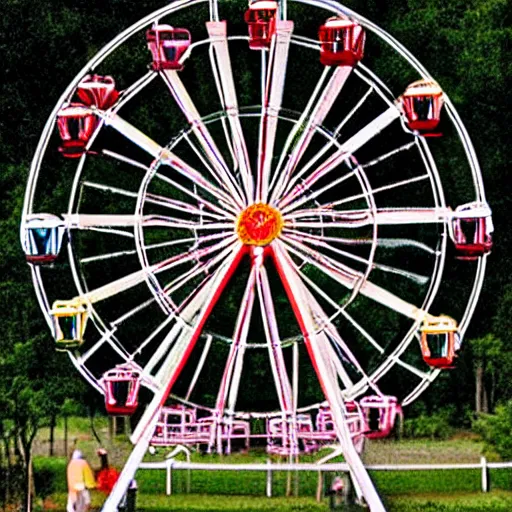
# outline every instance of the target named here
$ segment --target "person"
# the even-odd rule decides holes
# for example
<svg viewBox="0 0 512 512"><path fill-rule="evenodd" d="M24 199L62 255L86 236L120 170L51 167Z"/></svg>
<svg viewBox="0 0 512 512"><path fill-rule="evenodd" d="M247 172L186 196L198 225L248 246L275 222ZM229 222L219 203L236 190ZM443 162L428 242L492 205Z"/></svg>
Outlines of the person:
<svg viewBox="0 0 512 512"><path fill-rule="evenodd" d="M101 463L101 467L96 473L97 489L105 494L109 494L112 490L119 476L119 474L117 470L109 465L108 456L108 452L104 448L100 448L97 452L100 458Z"/></svg>
<svg viewBox="0 0 512 512"><path fill-rule="evenodd" d="M95 488L96 484L93 472L90 466L83 456L81 450L74 450L70 461L67 468L68 499L66 512L85 512L89 509L90 503L90 498L89 489Z"/></svg>

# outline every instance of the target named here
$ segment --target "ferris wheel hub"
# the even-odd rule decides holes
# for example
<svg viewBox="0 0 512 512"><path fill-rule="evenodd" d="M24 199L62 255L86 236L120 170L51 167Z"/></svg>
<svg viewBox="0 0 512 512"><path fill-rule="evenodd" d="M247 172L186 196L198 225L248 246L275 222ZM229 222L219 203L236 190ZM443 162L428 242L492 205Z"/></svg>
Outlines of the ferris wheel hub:
<svg viewBox="0 0 512 512"><path fill-rule="evenodd" d="M251 205L241 212L237 220L236 227L236 231L241 242L245 245L264 246L269 244L280 235L284 222L281 214L279 211L265 203L256 203Z"/></svg>

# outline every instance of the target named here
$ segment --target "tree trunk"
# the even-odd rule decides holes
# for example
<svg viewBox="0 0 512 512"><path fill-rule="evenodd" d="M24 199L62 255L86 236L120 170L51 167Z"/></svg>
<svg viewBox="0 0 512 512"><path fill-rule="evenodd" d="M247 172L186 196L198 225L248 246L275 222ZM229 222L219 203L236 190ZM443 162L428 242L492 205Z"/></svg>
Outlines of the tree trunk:
<svg viewBox="0 0 512 512"><path fill-rule="evenodd" d="M66 458L69 458L68 447L68 419L67 415L64 415L64 453Z"/></svg>
<svg viewBox="0 0 512 512"><path fill-rule="evenodd" d="M33 469L31 450L31 448L27 448L28 454L27 456L28 458L26 462L26 485L25 508L26 512L31 512L32 508L34 492Z"/></svg>
<svg viewBox="0 0 512 512"><path fill-rule="evenodd" d="M123 416L116 416L115 419L115 436L124 434L125 430L125 426L124 425L125 421L125 417Z"/></svg>
<svg viewBox="0 0 512 512"><path fill-rule="evenodd" d="M7 463L4 483L5 487L5 503L9 503L11 496L11 479L10 479L12 471L10 441L9 437L5 435L4 439L5 458Z"/></svg>
<svg viewBox="0 0 512 512"><path fill-rule="evenodd" d="M495 400L496 384L496 379L494 370L491 370L491 385L489 399L489 407L490 411L494 411Z"/></svg>
<svg viewBox="0 0 512 512"><path fill-rule="evenodd" d="M33 441L37 430L35 430L33 435L29 435L25 432L20 434L18 438L18 444L23 462L24 466L25 480L24 485L25 483L24 510L27 512L31 512L32 510L34 490L35 490L33 470L32 459L32 453L31 453Z"/></svg>
<svg viewBox="0 0 512 512"><path fill-rule="evenodd" d="M482 389L482 412L487 413L489 413L489 407L488 394L487 389L485 385L485 382L483 382Z"/></svg>
<svg viewBox="0 0 512 512"><path fill-rule="evenodd" d="M483 366L481 362L477 362L475 374L476 375L475 390L475 412L478 414L482 412L482 404L483 382Z"/></svg>
<svg viewBox="0 0 512 512"><path fill-rule="evenodd" d="M112 442L114 437L114 417L109 415L108 417L109 433L109 441Z"/></svg>
<svg viewBox="0 0 512 512"><path fill-rule="evenodd" d="M54 437L55 432L56 422L56 416L52 415L50 419L50 428L49 449L49 456L52 457L54 456L54 443L55 435Z"/></svg>

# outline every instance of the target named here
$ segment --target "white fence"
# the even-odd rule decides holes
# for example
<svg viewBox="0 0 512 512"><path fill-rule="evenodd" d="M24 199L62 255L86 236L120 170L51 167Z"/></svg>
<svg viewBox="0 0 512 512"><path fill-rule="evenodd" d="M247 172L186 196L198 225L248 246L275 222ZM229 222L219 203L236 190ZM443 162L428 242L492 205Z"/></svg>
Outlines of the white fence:
<svg viewBox="0 0 512 512"><path fill-rule="evenodd" d="M233 471L253 471L266 472L266 497L272 497L272 472L291 471L314 471L319 473L319 484L317 488L321 489L323 472L348 472L349 468L346 463L314 464L315 463L288 464L276 463L272 464L269 458L266 464L225 464L184 462L170 458L163 462L145 462L140 464L139 469L166 469L166 495L172 495L172 470ZM512 462L488 462L485 457L481 457L480 463L450 464L409 464L387 465L366 465L367 469L373 471L421 471L442 470L481 469L481 492L488 492L490 485L489 469L499 469L512 468ZM187 489L190 489L190 475L187 477Z"/></svg>

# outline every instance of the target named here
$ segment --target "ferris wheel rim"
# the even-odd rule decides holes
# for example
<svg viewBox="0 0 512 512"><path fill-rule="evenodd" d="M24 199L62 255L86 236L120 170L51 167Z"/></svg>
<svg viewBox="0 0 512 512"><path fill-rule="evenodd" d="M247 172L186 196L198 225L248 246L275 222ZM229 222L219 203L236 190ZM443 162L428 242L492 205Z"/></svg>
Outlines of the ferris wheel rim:
<svg viewBox="0 0 512 512"><path fill-rule="evenodd" d="M144 18L145 24L141 20L128 29L123 32L105 47L110 51L104 55L102 60L113 51L127 39L147 25L160 17L171 13L182 8L189 7L202 2L204 0L188 0L186 1L176 2L159 10L152 13ZM41 160L44 155L49 138L50 131L46 125L42 136L31 167L31 173L32 179L28 181L31 185L27 190L26 199L24 204L23 219L31 210L31 206L35 190L35 185L40 168ZM459 129L466 134L464 126L460 122L462 129L457 123L461 120L447 97L447 103L448 109L452 116L461 140L465 146L465 150L470 163L476 190L480 198L484 200L483 189L478 162L474 163L472 154L474 153L469 139L469 146L465 136L461 138ZM57 105L49 119L47 124L53 129L53 123L60 106L71 93L84 75L94 69L91 63L95 66L101 62L100 57L102 50L93 58L83 69L72 82L61 98L63 102L58 102ZM316 5L321 4L322 7L333 12L344 12L350 14L364 25L368 27L373 27L372 23L366 20L350 10L343 7L341 11L338 5L335 10L331 8L335 2L320 0L294 0L309 5ZM474 304L483 280L485 264L485 259L481 259L479 265L474 288L474 292L460 324L467 325L467 320L471 315L470 304L474 310ZM421 71L426 76L430 76L418 62L417 70ZM446 243L446 236L444 236L442 253L444 259ZM412 339L415 329L414 325L409 332ZM139 27L131 33L129 33L130 29L135 26ZM439 283L441 279L442 267L441 263L441 270L439 274ZM112 44L119 38L119 43L116 45ZM74 257L70 257L70 261L74 261ZM31 199L27 203L27 196ZM77 280L76 284L78 291L79 289ZM82 159L81 166L85 160L86 159ZM43 140L46 132L46 140ZM68 250L72 250L69 244ZM477 165L475 172L474 165ZM94 312L94 307L90 309ZM440 189L442 194L442 186Z"/></svg>

